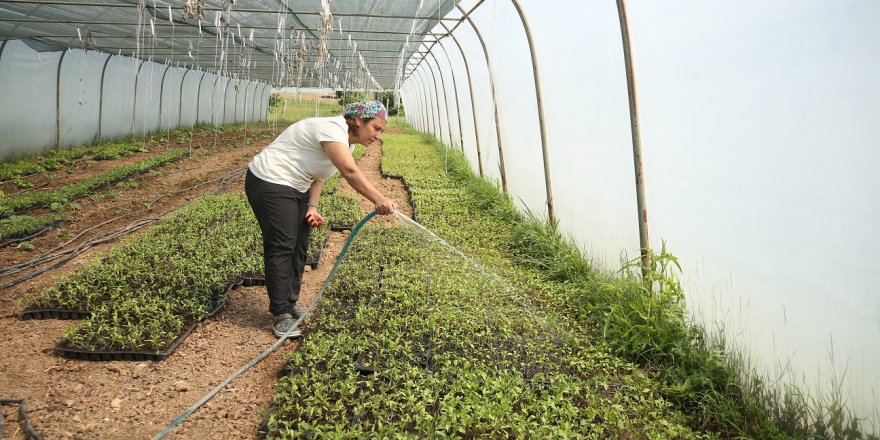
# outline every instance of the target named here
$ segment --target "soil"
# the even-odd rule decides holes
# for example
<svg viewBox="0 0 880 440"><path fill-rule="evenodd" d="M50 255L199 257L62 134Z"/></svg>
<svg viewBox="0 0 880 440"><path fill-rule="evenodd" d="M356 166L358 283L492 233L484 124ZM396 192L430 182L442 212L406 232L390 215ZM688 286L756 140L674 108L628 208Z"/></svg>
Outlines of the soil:
<svg viewBox="0 0 880 440"><path fill-rule="evenodd" d="M68 212L70 224L30 240L34 250L25 251L13 245L0 248L0 259L4 268L29 261L63 244L59 252L74 249L89 241L108 240L84 250L59 266L37 273L45 265L0 278L0 285L32 272L35 276L0 291L0 361L0 399L24 399L29 419L37 433L48 439L148 439L154 436L233 373L277 341L270 328L267 297L264 286L242 287L232 292L225 311L201 323L164 361L89 361L64 359L53 354L53 349L63 332L80 321L19 319L30 298L53 284L59 276L72 274L100 255L113 243L142 232L142 228L116 239L114 234L139 220L153 219L204 194L216 191L243 192L243 170L249 160L285 127L272 129L250 130L246 141L242 132L197 135L192 144L202 145L191 157L162 168L162 172L137 176L137 187L111 187L78 201L82 208ZM281 373L284 355L298 347L298 340L289 340L259 363L244 372L167 434L168 439L255 439L275 392L274 388ZM373 144L358 164L378 189L396 202L401 212L412 217L409 201L401 181L380 176L381 145ZM307 306L325 280L350 232L331 232L319 266L314 270L306 269L299 305ZM65 181L89 178L109 166L110 162L77 167L72 173L55 173L58 178L35 177L48 190ZM2 439L25 439L16 405L3 405ZM150 155L185 145L173 140L150 148ZM371 223L389 224L396 222L395 216L377 216ZM127 163L148 157L142 153L113 163ZM373 211L373 205L360 196L363 212ZM344 180L339 190L354 193Z"/></svg>

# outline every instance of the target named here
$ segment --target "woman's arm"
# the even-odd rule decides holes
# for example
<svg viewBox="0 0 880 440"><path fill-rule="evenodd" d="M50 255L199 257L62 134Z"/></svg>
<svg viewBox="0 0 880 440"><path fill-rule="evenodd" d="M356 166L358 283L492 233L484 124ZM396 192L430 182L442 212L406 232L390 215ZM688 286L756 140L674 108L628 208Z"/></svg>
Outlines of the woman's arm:
<svg viewBox="0 0 880 440"><path fill-rule="evenodd" d="M359 193L367 198L375 204L376 211L380 214L390 214L397 209L395 202L386 197L373 186L364 175L362 171L356 165L348 147L342 143L326 141L321 143L327 153L330 160L339 171L343 178Z"/></svg>
<svg viewBox="0 0 880 440"><path fill-rule="evenodd" d="M307 192L308 198L308 206L306 211L305 220L313 227L319 227L323 225L324 219L318 211L318 204L320 200L321 193L324 185L324 181L315 179L312 183Z"/></svg>
<svg viewBox="0 0 880 440"><path fill-rule="evenodd" d="M308 198L308 204L311 206L317 207L320 200L320 198L324 185L324 181L315 179L307 192Z"/></svg>

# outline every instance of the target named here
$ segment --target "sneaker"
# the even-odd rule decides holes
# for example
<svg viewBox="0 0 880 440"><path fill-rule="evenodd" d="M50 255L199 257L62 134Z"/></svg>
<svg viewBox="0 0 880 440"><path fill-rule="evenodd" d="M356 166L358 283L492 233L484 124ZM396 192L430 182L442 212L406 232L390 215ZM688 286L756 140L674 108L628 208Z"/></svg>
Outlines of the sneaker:
<svg viewBox="0 0 880 440"><path fill-rule="evenodd" d="M305 310L301 309L298 305L298 304L294 303L291 312L293 315L295 319L299 319L305 315Z"/></svg>
<svg viewBox="0 0 880 440"><path fill-rule="evenodd" d="M275 335L280 338L285 335L289 338L293 338L302 336L300 329L293 326L297 322L289 312L275 317L274 318L272 328Z"/></svg>

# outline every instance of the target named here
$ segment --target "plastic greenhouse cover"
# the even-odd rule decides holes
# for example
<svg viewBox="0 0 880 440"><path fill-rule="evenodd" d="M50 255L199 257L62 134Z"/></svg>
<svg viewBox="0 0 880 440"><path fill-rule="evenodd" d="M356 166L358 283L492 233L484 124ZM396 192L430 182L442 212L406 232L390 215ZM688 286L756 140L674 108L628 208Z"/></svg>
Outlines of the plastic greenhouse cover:
<svg viewBox="0 0 880 440"><path fill-rule="evenodd" d="M637 84L651 246L658 251L665 242L682 263L682 281L691 314L708 329L723 329L730 345L750 357L758 373L828 396L835 381L857 415L871 417L879 406L880 376L877 372L880 304L876 289L880 271L872 252L880 246L877 165L880 161L874 133L880 99L880 60L863 54L878 52L880 4L869 2L778 1L710 2L691 0L673 5L627 1ZM591 0L584 2L564 1L549 5L521 1L531 26L541 74L553 194L560 231L576 240L593 264L609 272L640 253L627 90L616 4ZM489 50L498 102L506 172L511 197L519 206L546 216L547 209L532 62L521 22L511 2L487 2L471 14ZM458 83L465 153L476 172L478 162L474 132L479 131L483 175L500 183L500 166L490 82L480 42L468 25L455 31L469 62L478 123L473 124L468 76L460 53L449 54ZM455 104L430 77L448 68L441 62L424 62L402 87L409 122L445 141L459 129L436 115L457 112L437 107ZM453 42L443 41L448 52L459 52ZM477 0L461 3L465 10Z"/></svg>
<svg viewBox="0 0 880 440"><path fill-rule="evenodd" d="M317 61L321 22L319 1L238 0L225 13L222 1L204 1L205 15L185 17L182 2L155 1L146 3L141 14L137 1L98 0L87 3L60 0L34 3L10 1L0 3L0 39L23 39L36 50L45 51L73 48L89 48L177 65L197 66L212 71L227 71L242 77L278 85L280 46L291 50L300 31L307 38L310 53L306 63L311 66ZM357 0L334 0L331 4L333 30L328 34L327 49L330 57L326 65L338 79L358 68L359 54L363 54L371 74L380 88L393 89L401 54L408 60L428 31L455 6L456 0L386 0L379 2L365 2ZM315 75L300 85L307 87L318 85L322 77ZM353 52L351 40L356 41L358 53ZM228 63L224 67L217 63L221 57ZM404 43L411 32L410 44ZM338 60L342 69L335 69Z"/></svg>
<svg viewBox="0 0 880 440"><path fill-rule="evenodd" d="M760 373L815 385L823 394L835 379L861 416L880 408L880 350L874 340L880 339L880 296L875 294L880 272L873 253L880 245L875 225L880 213L874 126L880 109L880 58L864 55L878 52L880 3L868 1L719 1L687 0L676 2L627 1L635 62L651 241L654 250L665 242L682 263L683 283L691 313L708 328L723 328L733 345L753 357ZM92 47L111 54L136 55L150 62L111 57L104 81L103 132L143 133L160 127L161 76L167 66L198 67L184 76L178 116L182 123L220 123L248 117L247 103L235 99L234 85L265 115L270 85L290 86L296 75L291 69L300 34L308 39L304 87L351 84L362 59L378 86L392 90L402 62L448 31L437 20L454 27L462 16L457 1L384 1L332 0L333 30L328 35L324 74L314 75L320 24L318 1L236 1L228 15L229 28L218 27L221 1L207 1L204 19L183 18L180 2L151 2L140 12L135 1L94 0L95 6L47 0L40 3L0 2L0 39L8 40L0 57L0 97L18 107L0 106L0 153L21 153L56 143L55 110L56 74L61 53L32 51ZM550 174L560 231L576 240L596 266L611 271L639 252L631 135L619 22L614 2L561 0L556 2L521 2L531 24L542 79ZM511 2L466 0L459 5L472 13L489 52L488 65L477 32L465 21L439 43L401 87L409 123L463 150L473 167L491 180L500 181L502 147L511 198L522 208L544 214L547 202L532 63L522 23ZM80 76L62 80L63 115L80 102L94 102L94 77L84 81L84 94L70 84ZM85 116L62 123L68 136L95 123ZM246 81L260 81L251 96Z"/></svg>
<svg viewBox="0 0 880 440"><path fill-rule="evenodd" d="M3 133L2 144L4 156L15 156L42 151L45 145L54 145L56 138L56 118L46 118L44 108L55 108L57 68L61 54L56 52L39 55L21 42L12 41L5 46L0 64L0 96L4 97L3 103L0 107L0 133Z"/></svg>

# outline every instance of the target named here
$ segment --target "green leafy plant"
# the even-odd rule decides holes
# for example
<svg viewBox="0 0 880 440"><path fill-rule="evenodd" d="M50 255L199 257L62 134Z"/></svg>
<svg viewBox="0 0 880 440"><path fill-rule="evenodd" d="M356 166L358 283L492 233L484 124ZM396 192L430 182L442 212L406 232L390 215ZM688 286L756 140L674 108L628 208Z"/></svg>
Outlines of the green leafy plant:
<svg viewBox="0 0 880 440"><path fill-rule="evenodd" d="M11 216L4 219L0 219L0 241L8 240L21 237L26 237L52 225L60 222L66 217L56 214L33 216Z"/></svg>
<svg viewBox="0 0 880 440"><path fill-rule="evenodd" d="M253 273L263 266L259 230L247 203L241 195L206 197L180 210L136 239L113 246L105 257L94 261L77 273L43 292L32 302L31 309L49 308L91 312L91 317L80 326L70 329L60 343L62 347L91 350L132 350L161 351L168 347L180 334L182 326L203 319L216 304L227 283L244 273Z"/></svg>
<svg viewBox="0 0 880 440"><path fill-rule="evenodd" d="M155 157L143 160L131 165L117 168L111 170L89 179L71 184L51 191L31 191L22 193L9 197L0 200L0 217L40 207L49 207L57 211L72 207L70 201L84 196L104 186L121 181L130 177L179 159L187 155L188 151L184 149L175 149Z"/></svg>

